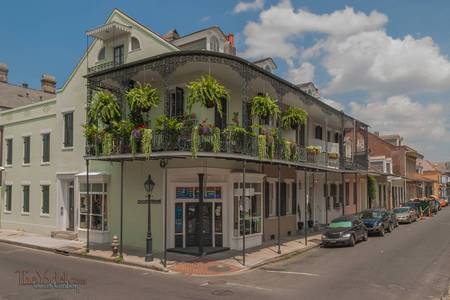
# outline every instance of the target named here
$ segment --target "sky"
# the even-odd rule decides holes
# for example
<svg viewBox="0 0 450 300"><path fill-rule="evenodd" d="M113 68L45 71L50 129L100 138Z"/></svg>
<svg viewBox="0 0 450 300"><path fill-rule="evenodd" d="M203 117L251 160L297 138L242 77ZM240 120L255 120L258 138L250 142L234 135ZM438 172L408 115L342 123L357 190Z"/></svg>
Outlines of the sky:
<svg viewBox="0 0 450 300"><path fill-rule="evenodd" d="M235 32L238 55L251 60L272 56L278 65L277 75L296 83L312 81L318 86L324 101L369 124L371 131L378 131L382 134L398 133L404 137L405 143L416 149L431 161L450 160L450 49L449 29L450 1L440 0L383 0L371 1L317 0L303 1L289 0L165 1L94 1L83 0L73 1L15 1L1 3L2 23L0 31L0 61L9 65L9 81L18 84L25 82L32 87L39 88L41 75L45 73L56 76L59 88L64 83L86 49L85 31L103 24L114 8L118 8L161 35L174 27L182 35L216 24L226 32Z"/></svg>

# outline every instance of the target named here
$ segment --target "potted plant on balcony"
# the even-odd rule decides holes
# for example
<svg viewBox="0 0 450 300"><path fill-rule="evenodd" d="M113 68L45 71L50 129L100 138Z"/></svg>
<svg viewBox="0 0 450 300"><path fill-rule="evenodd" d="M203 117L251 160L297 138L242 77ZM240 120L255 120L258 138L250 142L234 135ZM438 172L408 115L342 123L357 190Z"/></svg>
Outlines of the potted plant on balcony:
<svg viewBox="0 0 450 300"><path fill-rule="evenodd" d="M128 106L130 110L130 118L134 124L138 125L143 123L142 113L147 112L151 109L157 107L160 101L158 89L151 87L151 85L147 84L143 86L142 84L138 83L137 86L132 88L127 91L125 95Z"/></svg>
<svg viewBox="0 0 450 300"><path fill-rule="evenodd" d="M152 152L152 141L153 137L152 133L152 129L148 128L143 128L141 132L142 133L141 142L141 152L145 155L147 159L149 159Z"/></svg>
<svg viewBox="0 0 450 300"><path fill-rule="evenodd" d="M130 136L132 131L134 127L133 123L130 120L126 119L127 120L122 120L113 124L113 130L116 142L116 153L126 153L130 152L129 143Z"/></svg>
<svg viewBox="0 0 450 300"><path fill-rule="evenodd" d="M189 94L187 98L187 105L189 112L195 103L199 103L207 108L217 107L218 112L222 117L222 106L221 99L229 99L229 94L225 87L212 76L208 75L199 78L199 79L189 83L186 87L187 87Z"/></svg>
<svg viewBox="0 0 450 300"><path fill-rule="evenodd" d="M88 154L93 154L89 151L94 150L94 155L98 156L100 153L101 140L102 132L96 124L90 124L88 125L83 125L84 131L84 135L87 141L87 144L94 147L95 148L91 149L87 150Z"/></svg>
<svg viewBox="0 0 450 300"><path fill-rule="evenodd" d="M224 135L228 145L230 146L229 151L231 151L235 153L241 153L244 145L245 136L246 137L248 133L246 129L236 123L228 126L224 130Z"/></svg>
<svg viewBox="0 0 450 300"><path fill-rule="evenodd" d="M178 141L180 137L181 132L184 126L182 121L175 117L171 117L163 115L156 119L156 132L163 135L163 140L167 143L166 147L171 150L176 150L176 146Z"/></svg>
<svg viewBox="0 0 450 300"><path fill-rule="evenodd" d="M321 147L317 146L308 146L307 148L306 146L307 157L308 155L308 160L311 161L315 162L317 159L317 158L321 151Z"/></svg>
<svg viewBox="0 0 450 300"><path fill-rule="evenodd" d="M112 133L109 132L105 132L102 138L102 155L106 156L110 156L113 152L113 137Z"/></svg>
<svg viewBox="0 0 450 300"><path fill-rule="evenodd" d="M337 160L339 158L339 154L335 152L329 152L328 154L328 158L331 160Z"/></svg>
<svg viewBox="0 0 450 300"><path fill-rule="evenodd" d="M212 134L212 140L211 138L212 144L212 150L215 154L216 153L220 152L221 146L221 133L219 128L214 126Z"/></svg>
<svg viewBox="0 0 450 300"><path fill-rule="evenodd" d="M258 155L260 160L262 160L266 158L267 156L267 144L266 135L264 134L259 134L258 137Z"/></svg>
<svg viewBox="0 0 450 300"><path fill-rule="evenodd" d="M108 91L101 90L95 93L92 101L89 107L88 114L92 121L96 123L99 121L107 128L109 129L112 123L119 120L121 116L120 106L115 95Z"/></svg>
<svg viewBox="0 0 450 300"><path fill-rule="evenodd" d="M292 142L289 140L285 138L284 137L282 141L283 151L283 159L285 160L289 160L291 159L292 151L291 153L292 147L291 149Z"/></svg>
<svg viewBox="0 0 450 300"><path fill-rule="evenodd" d="M140 147L142 135L142 130L144 127L145 126L141 125L140 126L133 128L130 135L130 140L131 152L134 156L138 151L138 150Z"/></svg>
<svg viewBox="0 0 450 300"><path fill-rule="evenodd" d="M259 119L268 117L272 117L276 118L280 113L280 109L279 108L276 100L271 98L268 94L264 95L260 95L254 96L251 100L251 110L250 112L251 116L255 116L259 118Z"/></svg>
<svg viewBox="0 0 450 300"><path fill-rule="evenodd" d="M290 129L295 129L302 125L306 124L308 114L303 109L299 108L289 107L286 111L282 113L281 118L281 124L282 128L287 129L292 128Z"/></svg>
<svg viewBox="0 0 450 300"><path fill-rule="evenodd" d="M199 128L196 124L192 129L191 136L191 150L192 156L193 158L197 158L197 156L199 149L200 141L199 132Z"/></svg>

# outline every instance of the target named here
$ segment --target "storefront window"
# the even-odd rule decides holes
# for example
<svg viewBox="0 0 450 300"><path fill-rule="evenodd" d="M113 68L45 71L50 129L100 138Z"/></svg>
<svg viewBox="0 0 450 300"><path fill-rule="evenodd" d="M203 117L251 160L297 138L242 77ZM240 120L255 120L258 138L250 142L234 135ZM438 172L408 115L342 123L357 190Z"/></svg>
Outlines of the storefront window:
<svg viewBox="0 0 450 300"><path fill-rule="evenodd" d="M107 194L107 185L103 183L94 183L90 185L89 195L90 197L90 211L91 215L90 220L90 229L93 230L104 231L108 230L108 217ZM88 203L87 192L87 184L81 182L80 187L80 228L85 229L87 228Z"/></svg>
<svg viewBox="0 0 450 300"><path fill-rule="evenodd" d="M262 204L261 183L246 183L245 196L243 198L242 183L238 184L235 183L234 196L234 235L242 236L244 232L244 219L245 221L245 234L248 235L260 233L262 228L261 224L262 218Z"/></svg>

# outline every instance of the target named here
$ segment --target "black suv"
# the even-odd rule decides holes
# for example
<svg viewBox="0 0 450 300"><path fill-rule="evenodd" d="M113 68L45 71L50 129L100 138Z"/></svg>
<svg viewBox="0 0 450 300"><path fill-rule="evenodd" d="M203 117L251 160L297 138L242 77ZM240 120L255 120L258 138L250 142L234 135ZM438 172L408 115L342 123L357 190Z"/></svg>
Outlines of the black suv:
<svg viewBox="0 0 450 300"><path fill-rule="evenodd" d="M390 214L384 209L370 209L360 212L359 215L367 229L369 233L379 234L380 236L384 236L386 232L392 232L394 227L392 223Z"/></svg>
<svg viewBox="0 0 450 300"><path fill-rule="evenodd" d="M334 219L327 227L325 231L322 236L322 246L326 247L330 245L348 245L353 247L355 243L361 240L366 241L368 238L368 233L366 228L360 218L356 215L352 215L350 216L345 216Z"/></svg>

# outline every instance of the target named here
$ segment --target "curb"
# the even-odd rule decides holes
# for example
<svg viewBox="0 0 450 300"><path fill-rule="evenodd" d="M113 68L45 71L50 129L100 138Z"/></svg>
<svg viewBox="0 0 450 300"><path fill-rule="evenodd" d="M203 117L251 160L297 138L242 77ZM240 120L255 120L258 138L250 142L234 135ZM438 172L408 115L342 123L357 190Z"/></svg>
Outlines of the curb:
<svg viewBox="0 0 450 300"><path fill-rule="evenodd" d="M301 254L310 250L320 247L320 244L315 244L314 242L314 244L310 246L306 246L305 248L300 249L284 254L280 254L280 255L263 261L252 266L248 267L249 270L259 268L265 265L276 262L288 259L299 254Z"/></svg>
<svg viewBox="0 0 450 300"><path fill-rule="evenodd" d="M121 263L117 263L114 258L101 257L88 254L73 252L65 252L67 257L69 256L94 260L111 263L118 265L121 265L137 267L154 270L156 271L169 273L169 269L162 266L161 267L155 266L150 266L142 264L131 262L127 262L125 261ZM55 248L51 248L47 247L24 243L16 241L12 241L8 240L0 239L0 243L12 245L38 250L49 252L56 254L63 254L58 252L59 249Z"/></svg>

